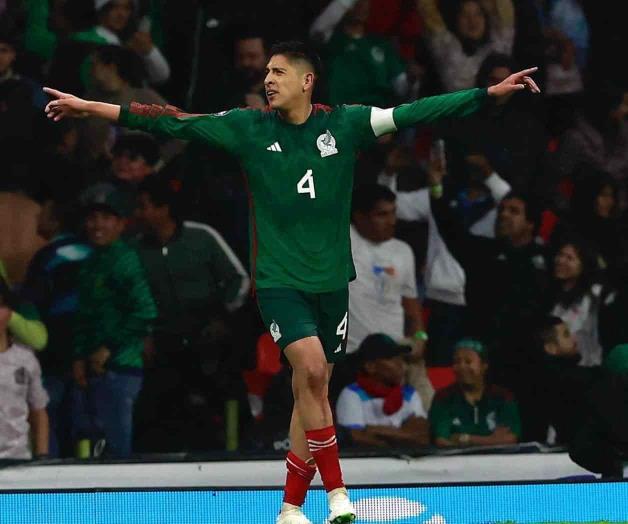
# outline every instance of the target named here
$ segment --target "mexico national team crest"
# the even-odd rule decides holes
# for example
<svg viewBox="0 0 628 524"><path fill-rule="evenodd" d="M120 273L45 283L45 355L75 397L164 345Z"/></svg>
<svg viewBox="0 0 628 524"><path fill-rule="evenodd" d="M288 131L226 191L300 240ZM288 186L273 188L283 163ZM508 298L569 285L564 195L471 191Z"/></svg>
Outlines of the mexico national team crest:
<svg viewBox="0 0 628 524"><path fill-rule="evenodd" d="M270 333L272 337L274 342L277 342L281 337L282 336L278 325L274 319L270 327Z"/></svg>
<svg viewBox="0 0 628 524"><path fill-rule="evenodd" d="M326 133L320 135L317 140L317 146L320 151L321 157L325 158L325 157L333 155L338 153L336 146L336 141L335 139L329 130L327 130Z"/></svg>

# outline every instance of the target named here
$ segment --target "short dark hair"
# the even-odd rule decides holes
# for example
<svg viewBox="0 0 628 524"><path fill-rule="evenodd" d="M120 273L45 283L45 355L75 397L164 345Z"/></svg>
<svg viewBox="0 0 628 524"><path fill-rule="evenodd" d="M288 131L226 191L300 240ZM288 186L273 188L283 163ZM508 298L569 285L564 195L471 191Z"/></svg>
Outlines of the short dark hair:
<svg viewBox="0 0 628 524"><path fill-rule="evenodd" d="M353 212L367 213L373 210L379 201L395 202L396 196L394 192L382 185L374 183L366 183L358 186L354 189L352 208Z"/></svg>
<svg viewBox="0 0 628 524"><path fill-rule="evenodd" d="M112 149L113 154L127 153L132 157L141 156L148 164L152 166L156 165L160 158L160 150L159 145L155 139L150 135L143 133L132 132L119 135Z"/></svg>
<svg viewBox="0 0 628 524"><path fill-rule="evenodd" d="M170 215L174 220L179 220L180 214L180 200L179 195L173 186L173 179L156 174L147 177L138 185L137 194L146 194L154 205L159 206L168 206Z"/></svg>
<svg viewBox="0 0 628 524"><path fill-rule="evenodd" d="M127 82L133 87L142 87L146 74L142 60L135 52L121 46L113 45L103 45L96 48L94 54L99 60L105 64L115 64L120 77Z"/></svg>
<svg viewBox="0 0 628 524"><path fill-rule="evenodd" d="M312 68L316 76L320 76L322 69L322 63L318 54L308 45L300 41L288 41L276 43L271 47L270 54L271 56L278 55L286 56L289 60L301 60L307 62Z"/></svg>
<svg viewBox="0 0 628 524"><path fill-rule="evenodd" d="M534 225L534 235L538 232L541 224L542 218L543 207L538 197L530 193L516 190L512 190L503 197L502 202L512 199L521 200L524 204L525 219Z"/></svg>

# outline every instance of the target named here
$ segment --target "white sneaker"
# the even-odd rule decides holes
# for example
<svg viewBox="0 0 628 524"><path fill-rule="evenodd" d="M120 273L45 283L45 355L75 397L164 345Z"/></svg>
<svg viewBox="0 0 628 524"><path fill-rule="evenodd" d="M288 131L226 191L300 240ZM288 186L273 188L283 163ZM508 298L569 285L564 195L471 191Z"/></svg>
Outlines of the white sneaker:
<svg viewBox="0 0 628 524"><path fill-rule="evenodd" d="M276 520L276 524L313 524L303 513L301 507L295 506L288 504L284 503L281 511Z"/></svg>
<svg viewBox="0 0 628 524"><path fill-rule="evenodd" d="M328 498L330 513L328 520L328 524L349 524L355 522L356 518L356 514L355 509L349 498L346 488L338 488L328 493Z"/></svg>

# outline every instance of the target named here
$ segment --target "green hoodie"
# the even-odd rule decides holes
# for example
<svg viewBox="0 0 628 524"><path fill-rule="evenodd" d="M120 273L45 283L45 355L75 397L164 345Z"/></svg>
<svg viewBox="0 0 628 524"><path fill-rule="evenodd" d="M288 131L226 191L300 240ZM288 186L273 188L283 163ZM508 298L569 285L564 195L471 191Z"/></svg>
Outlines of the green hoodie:
<svg viewBox="0 0 628 524"><path fill-rule="evenodd" d="M156 308L141 264L136 252L120 239L108 246L95 249L91 257L83 264L78 278L79 307L76 317L74 352L76 360L84 358L104 346L112 352L107 368L122 370L140 369L144 363L142 359L144 337L150 333L153 321L156 317Z"/></svg>

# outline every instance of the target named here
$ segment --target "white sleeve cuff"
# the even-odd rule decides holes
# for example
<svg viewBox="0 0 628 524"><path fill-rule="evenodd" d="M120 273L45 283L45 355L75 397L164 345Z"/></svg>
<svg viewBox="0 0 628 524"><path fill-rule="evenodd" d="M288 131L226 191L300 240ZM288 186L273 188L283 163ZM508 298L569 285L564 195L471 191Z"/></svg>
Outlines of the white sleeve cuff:
<svg viewBox="0 0 628 524"><path fill-rule="evenodd" d="M376 137L389 133L397 131L397 128L394 121L393 114L394 108L382 109L372 106L371 111L370 123L373 131Z"/></svg>

